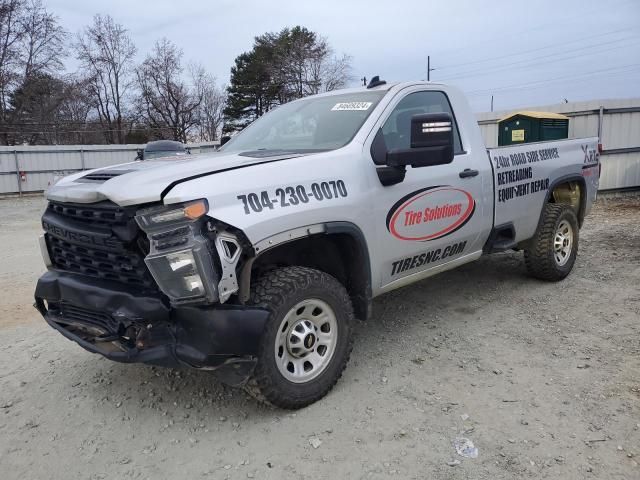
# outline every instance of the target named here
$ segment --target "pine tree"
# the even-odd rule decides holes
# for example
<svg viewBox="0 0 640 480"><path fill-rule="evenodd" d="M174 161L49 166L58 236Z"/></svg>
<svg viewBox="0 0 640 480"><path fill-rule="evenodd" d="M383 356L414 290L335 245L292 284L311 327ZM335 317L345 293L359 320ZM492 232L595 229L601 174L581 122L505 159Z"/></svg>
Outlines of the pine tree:
<svg viewBox="0 0 640 480"><path fill-rule="evenodd" d="M350 79L350 60L349 56L335 57L326 39L303 27L297 26L291 29L287 28L275 33L269 32L255 38L252 50L239 55L232 66L227 106L224 112L225 120L225 133L240 130L275 106L310 95L343 87Z"/></svg>

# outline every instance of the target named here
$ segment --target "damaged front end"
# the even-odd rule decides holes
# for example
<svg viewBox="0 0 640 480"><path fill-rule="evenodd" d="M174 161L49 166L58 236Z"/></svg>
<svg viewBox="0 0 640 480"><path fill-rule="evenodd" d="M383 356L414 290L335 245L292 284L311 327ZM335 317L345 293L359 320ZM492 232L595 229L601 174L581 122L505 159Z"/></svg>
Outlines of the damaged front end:
<svg viewBox="0 0 640 480"><path fill-rule="evenodd" d="M223 304L237 289L234 270L240 257L241 247L234 235L218 231L216 225L206 216L207 202L200 201L174 207L156 206L137 211L106 202L77 205L51 202L43 216L44 238L41 244L49 270L39 279L35 294L36 306L49 325L87 350L120 362L137 362L172 367L185 366L215 370L224 382L241 384L253 370L259 342L269 313L265 309Z"/></svg>

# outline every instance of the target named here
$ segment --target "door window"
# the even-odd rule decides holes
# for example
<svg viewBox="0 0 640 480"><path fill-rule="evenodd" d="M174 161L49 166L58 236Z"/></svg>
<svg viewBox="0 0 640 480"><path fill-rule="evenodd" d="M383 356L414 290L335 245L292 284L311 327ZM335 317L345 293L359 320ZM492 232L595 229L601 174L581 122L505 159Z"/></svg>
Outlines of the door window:
<svg viewBox="0 0 640 480"><path fill-rule="evenodd" d="M410 141L411 119L415 114L436 113L441 113L445 112L450 114L453 120L454 154L463 153L460 137L456 122L448 99L443 92L433 91L423 91L409 94L399 102L383 126L382 130L387 150L406 149L410 148Z"/></svg>

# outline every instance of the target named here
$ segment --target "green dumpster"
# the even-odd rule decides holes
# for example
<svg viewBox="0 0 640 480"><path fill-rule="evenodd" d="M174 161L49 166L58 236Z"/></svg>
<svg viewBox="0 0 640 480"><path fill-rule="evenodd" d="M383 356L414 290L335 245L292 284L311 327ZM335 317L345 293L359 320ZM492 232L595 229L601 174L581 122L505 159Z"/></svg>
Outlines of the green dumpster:
<svg viewBox="0 0 640 480"><path fill-rule="evenodd" d="M564 139L568 138L568 129L569 117L557 113L549 112L527 111L520 111L511 114L499 120L498 125L499 129L498 134L498 145L501 146L552 140Z"/></svg>

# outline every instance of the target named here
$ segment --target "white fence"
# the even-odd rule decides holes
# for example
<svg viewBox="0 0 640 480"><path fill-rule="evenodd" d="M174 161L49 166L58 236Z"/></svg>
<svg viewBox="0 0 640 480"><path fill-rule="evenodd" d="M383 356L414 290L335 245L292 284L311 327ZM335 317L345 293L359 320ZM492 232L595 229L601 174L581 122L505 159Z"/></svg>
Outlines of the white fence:
<svg viewBox="0 0 640 480"><path fill-rule="evenodd" d="M135 159L138 149L144 148L144 145L129 144L125 145L78 145L56 146L0 146L0 194L36 192L46 190L53 182L56 177L70 174L74 172L129 162ZM188 146L193 154L209 151L213 151L219 146L219 142L189 144Z"/></svg>
<svg viewBox="0 0 640 480"><path fill-rule="evenodd" d="M523 108L509 111L481 113L477 116L487 147L497 147L498 135L498 123L499 119L517 110L534 110L561 113L569 117L569 138L592 137L599 137L603 148L601 157L602 173L600 180L600 190L623 190L640 188L640 98L635 99L599 100Z"/></svg>

